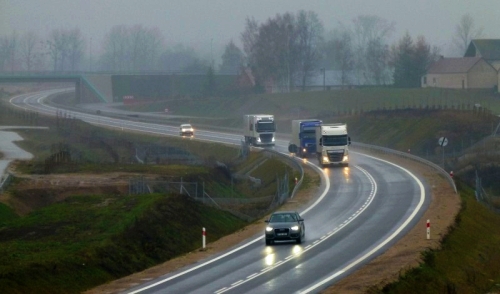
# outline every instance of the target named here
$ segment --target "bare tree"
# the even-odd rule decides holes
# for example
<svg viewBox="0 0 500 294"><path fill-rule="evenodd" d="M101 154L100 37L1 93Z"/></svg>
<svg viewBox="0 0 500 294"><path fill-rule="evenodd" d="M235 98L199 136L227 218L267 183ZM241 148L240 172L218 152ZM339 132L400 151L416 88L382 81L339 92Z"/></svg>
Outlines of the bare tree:
<svg viewBox="0 0 500 294"><path fill-rule="evenodd" d="M0 71L6 71L6 65L10 56L10 38L6 36L2 36L4 37L0 37Z"/></svg>
<svg viewBox="0 0 500 294"><path fill-rule="evenodd" d="M19 45L18 39L18 35L16 31L13 31L10 36L6 36L1 38L0 51L0 63L2 71L7 71L7 68L10 68L11 73L19 68L18 63L17 55L16 55Z"/></svg>
<svg viewBox="0 0 500 294"><path fill-rule="evenodd" d="M139 24L129 27L122 25L114 26L104 38L103 49L104 51L100 58L103 68L114 70L152 70L161 69L162 65L159 61L160 53L163 48L163 39L158 28L146 28Z"/></svg>
<svg viewBox="0 0 500 294"><path fill-rule="evenodd" d="M255 63L255 60L251 60L251 58L255 57L255 44L257 43L259 36L259 26L257 22L256 22L254 18L249 18L247 17L245 21L246 22L244 31L241 35L241 40L243 44L243 52L245 53L248 63L252 65Z"/></svg>
<svg viewBox="0 0 500 294"><path fill-rule="evenodd" d="M20 52L22 59L23 65L24 63L26 71L31 71L36 62L40 59L41 53L38 47L39 43L39 38L34 32L30 31L30 32L25 33L22 37L20 41Z"/></svg>
<svg viewBox="0 0 500 294"><path fill-rule="evenodd" d="M253 46L252 53L249 60L254 60L253 68L257 81L272 81L282 92L289 92L298 68L299 60L298 33L297 35L295 16L289 13L286 13L282 15L278 14L275 18L271 18L259 27L259 31L257 39Z"/></svg>
<svg viewBox="0 0 500 294"><path fill-rule="evenodd" d="M307 82L321 57L319 49L319 44L321 44L323 39L324 28L316 13L311 11L307 12L302 10L297 13L297 23L296 27L297 31L298 59L299 64L298 73L300 76L303 92Z"/></svg>
<svg viewBox="0 0 500 294"><path fill-rule="evenodd" d="M67 48L68 52L67 54L71 66L71 70L74 71L78 69L79 64L82 60L85 43L80 31L78 28L75 28L66 32L67 36Z"/></svg>
<svg viewBox="0 0 500 294"><path fill-rule="evenodd" d="M130 55L132 70L142 70L153 69L152 67L156 65L156 63L161 43L162 43L161 36L159 32L158 28L150 28L150 29L142 27L142 25L134 25L130 30Z"/></svg>
<svg viewBox="0 0 500 294"><path fill-rule="evenodd" d="M342 86L350 84L350 73L352 72L354 65L354 60L351 35L349 31L345 30L333 40L334 58L340 70L341 76L341 84Z"/></svg>
<svg viewBox="0 0 500 294"><path fill-rule="evenodd" d="M367 52L370 42L372 45L380 44L379 48L383 48L387 43L387 38L391 35L394 30L394 23L391 23L375 15L362 15L354 19L354 49L356 58L354 59L357 61L355 66L357 70L359 81L364 80L365 83L370 83L374 82L370 77L382 75L379 73L368 72L372 69L380 70L378 67L368 67L368 59L371 59L371 63L375 62L381 65L383 64L383 60L375 61L373 60L374 56L369 56ZM384 58L384 54L377 54L382 58Z"/></svg>
<svg viewBox="0 0 500 294"><path fill-rule="evenodd" d="M219 73L237 73L242 66L243 60L243 53L240 48L239 49L231 39L230 42L226 45L224 53L222 56L222 63L219 67Z"/></svg>
<svg viewBox="0 0 500 294"><path fill-rule="evenodd" d="M101 57L101 62L103 69L107 69L115 71L117 70L120 71L125 69L127 63L129 47L129 32L128 28L124 25L118 25L111 28L110 32L106 35L104 39L103 48L104 52Z"/></svg>
<svg viewBox="0 0 500 294"><path fill-rule="evenodd" d="M49 38L46 42L48 49L48 53L52 60L53 64L53 71L65 71L65 62L68 55L68 48L69 44L68 31L61 29L54 29L50 34Z"/></svg>
<svg viewBox="0 0 500 294"><path fill-rule="evenodd" d="M477 28L476 27L474 20L470 14L466 14L461 17L459 24L455 28L455 33L452 40L456 47L463 56L469 44L472 39L478 38L482 37L483 27Z"/></svg>
<svg viewBox="0 0 500 294"><path fill-rule="evenodd" d="M418 78L419 83L416 83L417 87L420 86L420 80L421 76L425 75L427 71L432 63L438 60L440 53L439 49L435 46L431 48L431 45L427 43L424 36L418 36L415 45L414 54L414 63L415 67L414 71L416 72L416 79Z"/></svg>
<svg viewBox="0 0 500 294"><path fill-rule="evenodd" d="M373 81L377 85L388 84L390 79L389 76L388 64L389 58L389 46L385 44L379 39L373 39L368 42L366 50L366 72L367 76L366 79Z"/></svg>

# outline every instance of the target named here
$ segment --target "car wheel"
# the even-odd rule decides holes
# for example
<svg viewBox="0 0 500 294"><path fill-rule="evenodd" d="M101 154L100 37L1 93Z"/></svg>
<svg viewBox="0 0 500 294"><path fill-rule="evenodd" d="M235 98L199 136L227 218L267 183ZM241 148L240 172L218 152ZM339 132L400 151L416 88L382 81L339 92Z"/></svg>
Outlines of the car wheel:
<svg viewBox="0 0 500 294"><path fill-rule="evenodd" d="M271 245L272 243L271 242L273 241L266 239L265 241L266 245Z"/></svg>

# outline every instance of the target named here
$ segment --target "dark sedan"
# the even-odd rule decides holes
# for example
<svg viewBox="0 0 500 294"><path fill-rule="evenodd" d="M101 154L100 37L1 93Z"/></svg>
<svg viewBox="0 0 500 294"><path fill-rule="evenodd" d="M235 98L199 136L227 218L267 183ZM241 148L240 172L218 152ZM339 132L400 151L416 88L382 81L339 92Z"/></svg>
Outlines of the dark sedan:
<svg viewBox="0 0 500 294"><path fill-rule="evenodd" d="M265 221L267 224L265 231L265 237L266 245L271 245L274 241L287 240L295 240L299 245L305 237L305 230L304 219L300 216L298 212L294 211L279 211L272 214L269 219Z"/></svg>

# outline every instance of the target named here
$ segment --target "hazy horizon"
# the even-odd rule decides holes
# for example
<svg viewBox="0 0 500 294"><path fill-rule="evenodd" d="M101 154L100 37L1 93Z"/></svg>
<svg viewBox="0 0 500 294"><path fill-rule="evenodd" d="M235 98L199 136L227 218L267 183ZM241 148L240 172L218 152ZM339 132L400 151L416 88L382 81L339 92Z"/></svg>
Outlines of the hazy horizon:
<svg viewBox="0 0 500 294"><path fill-rule="evenodd" d="M214 53L220 54L225 46L232 38L240 46L240 35L244 29L246 17L254 17L259 24L276 15L288 12L295 13L300 10L313 11L317 13L327 32L342 24L351 26L354 18L360 15L375 15L395 24L395 31L390 42L398 40L407 30L413 38L423 34L429 44L440 47L445 55L451 50L451 39L462 16L468 12L473 18L477 27L483 27L483 38L500 38L500 18L492 7L500 7L498 0L465 1L426 0L420 1L401 0L349 1L254 0L250 1L212 0L147 0L143 1L125 0L74 0L70 1L50 0L30 0L24 1L0 0L0 36L4 36L16 31L19 35L31 30L45 38L53 29L66 28L79 28L88 43L92 37L92 48L97 54L104 36L115 25L131 25L140 24L146 27L158 27L164 37L166 46L182 43L206 55L212 44Z"/></svg>

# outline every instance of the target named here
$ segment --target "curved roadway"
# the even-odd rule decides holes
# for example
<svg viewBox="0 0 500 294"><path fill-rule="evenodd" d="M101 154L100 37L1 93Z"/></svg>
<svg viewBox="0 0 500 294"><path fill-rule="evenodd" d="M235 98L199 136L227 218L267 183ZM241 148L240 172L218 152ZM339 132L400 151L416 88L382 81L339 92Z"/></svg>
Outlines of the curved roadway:
<svg viewBox="0 0 500 294"><path fill-rule="evenodd" d="M128 290L127 293L282 293L287 292L316 293L340 280L385 251L415 225L427 208L430 200L428 188L424 186L423 180L402 167L384 160L351 151L350 168L338 168L320 169L312 162L306 162L321 173L323 192L312 205L299 211L306 221L306 240L300 245L285 242L271 246L265 246L262 233L229 250L182 269ZM149 133L178 136L178 128L159 124L143 123L73 112L72 116L94 124ZM15 106L40 112L49 115L55 115L59 110L42 102L48 96L58 90L15 96L9 101ZM229 144L240 144L242 135L196 130L196 139ZM278 139L275 150L286 153L288 142Z"/></svg>

